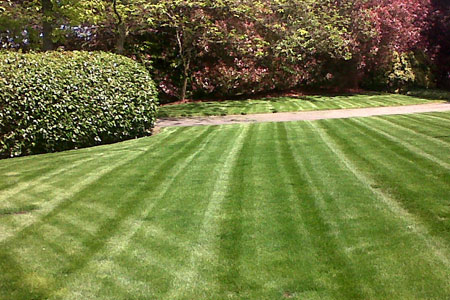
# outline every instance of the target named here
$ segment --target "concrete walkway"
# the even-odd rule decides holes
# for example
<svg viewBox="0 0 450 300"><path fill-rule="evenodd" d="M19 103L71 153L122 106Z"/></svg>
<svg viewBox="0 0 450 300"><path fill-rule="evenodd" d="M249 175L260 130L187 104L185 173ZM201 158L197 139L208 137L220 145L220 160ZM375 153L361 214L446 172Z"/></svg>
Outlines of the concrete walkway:
<svg viewBox="0 0 450 300"><path fill-rule="evenodd" d="M310 111L294 112L271 113L244 115L212 116L195 117L163 118L158 120L156 127L185 126L219 125L243 123L266 122L282 122L310 120L331 119L359 117L364 117L388 115L407 114L450 111L450 103L437 103L389 107L378 107L368 108L346 109Z"/></svg>

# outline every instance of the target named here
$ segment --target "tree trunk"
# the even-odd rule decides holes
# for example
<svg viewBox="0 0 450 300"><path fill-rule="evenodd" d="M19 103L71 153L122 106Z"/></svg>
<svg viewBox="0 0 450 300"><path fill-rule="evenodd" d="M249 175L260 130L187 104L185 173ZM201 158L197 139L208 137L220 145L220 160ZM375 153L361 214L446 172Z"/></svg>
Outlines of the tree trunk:
<svg viewBox="0 0 450 300"><path fill-rule="evenodd" d="M190 52L188 52L187 57L183 59L184 64L183 77L183 82L180 95L180 100L185 100L186 98L187 88L189 76L190 62Z"/></svg>
<svg viewBox="0 0 450 300"><path fill-rule="evenodd" d="M51 0L41 0L42 9L43 17L43 43L42 50L45 51L49 51L54 49L54 45L52 39L53 28L52 23L52 5Z"/></svg>
<svg viewBox="0 0 450 300"><path fill-rule="evenodd" d="M186 98L187 87L188 81L188 77L185 75L183 79L183 82L181 91L180 96L180 100L185 100Z"/></svg>
<svg viewBox="0 0 450 300"><path fill-rule="evenodd" d="M125 25L122 21L122 23L118 24L117 28L118 32L118 36L116 45L116 49L118 54L124 54L125 50L124 46L126 38L126 30Z"/></svg>
<svg viewBox="0 0 450 300"><path fill-rule="evenodd" d="M344 79L344 82L343 87L348 89L352 89L356 90L359 89L359 85L361 78L361 73L358 69L357 59L352 59L348 61L347 61L341 65Z"/></svg>
<svg viewBox="0 0 450 300"><path fill-rule="evenodd" d="M126 38L126 27L120 14L117 9L117 0L113 0L113 9L115 14L117 18L117 23L116 27L117 31L116 52L119 54L124 54L125 51L124 46Z"/></svg>

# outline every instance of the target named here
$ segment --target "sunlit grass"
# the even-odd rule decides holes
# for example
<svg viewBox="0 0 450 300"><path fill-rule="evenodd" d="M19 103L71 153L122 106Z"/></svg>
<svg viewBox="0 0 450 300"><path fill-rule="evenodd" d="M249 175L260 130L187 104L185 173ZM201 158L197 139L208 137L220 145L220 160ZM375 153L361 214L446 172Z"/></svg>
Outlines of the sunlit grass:
<svg viewBox="0 0 450 300"><path fill-rule="evenodd" d="M254 124L164 129L159 135L110 145L59 153L0 160L0 299L327 299L450 299L450 210L450 113L427 114L303 122Z"/></svg>

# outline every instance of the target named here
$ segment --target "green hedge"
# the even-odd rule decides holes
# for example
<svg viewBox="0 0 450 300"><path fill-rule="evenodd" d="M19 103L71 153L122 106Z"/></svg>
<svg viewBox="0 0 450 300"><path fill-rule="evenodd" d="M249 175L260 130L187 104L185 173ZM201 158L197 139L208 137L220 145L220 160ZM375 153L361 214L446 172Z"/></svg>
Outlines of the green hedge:
<svg viewBox="0 0 450 300"><path fill-rule="evenodd" d="M9 52L0 52L0 157L11 157L24 155L59 151L115 142L143 136L150 134L156 118L157 94L154 83L144 67L126 57L100 52L54 52L25 54Z"/></svg>

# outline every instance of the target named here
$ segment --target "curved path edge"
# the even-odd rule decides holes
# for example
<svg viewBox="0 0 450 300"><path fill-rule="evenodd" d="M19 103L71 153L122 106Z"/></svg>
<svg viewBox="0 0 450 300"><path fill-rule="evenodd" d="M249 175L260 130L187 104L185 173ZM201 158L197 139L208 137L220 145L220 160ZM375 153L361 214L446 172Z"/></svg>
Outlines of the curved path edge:
<svg viewBox="0 0 450 300"><path fill-rule="evenodd" d="M232 124L245 123L272 122L282 122L297 121L331 119L378 116L389 115L422 113L431 112L439 112L450 111L450 102L444 103L435 103L415 105L396 106L388 107L375 107L369 108L347 109L322 110L312 111L291 112L273 113L268 113L244 115L213 116L191 117L169 118L162 118L157 121L156 126L158 128L177 126L179 127Z"/></svg>

